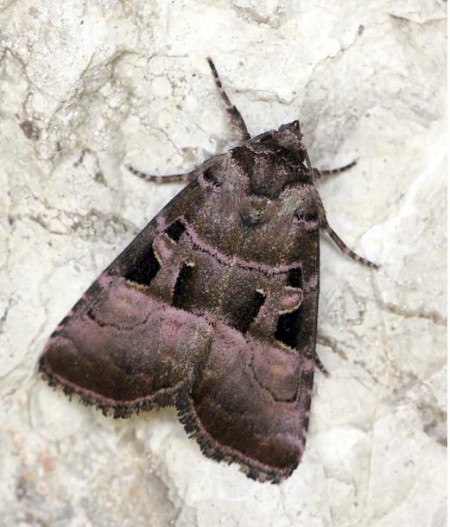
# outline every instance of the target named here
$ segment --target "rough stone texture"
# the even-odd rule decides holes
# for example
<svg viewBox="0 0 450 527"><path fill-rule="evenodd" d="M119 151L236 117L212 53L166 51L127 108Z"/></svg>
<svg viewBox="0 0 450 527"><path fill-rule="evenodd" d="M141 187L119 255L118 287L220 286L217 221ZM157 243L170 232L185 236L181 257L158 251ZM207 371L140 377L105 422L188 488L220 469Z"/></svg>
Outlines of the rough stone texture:
<svg viewBox="0 0 450 527"><path fill-rule="evenodd" d="M445 526L446 363L445 344L445 179L446 131L443 113L445 80L445 2L435 0L361 2L256 0L146 2L3 1L0 6L0 85L1 233L0 344L0 525L5 526L259 526ZM384 265L379 272L370 271L341 256L328 241L323 241L319 353L331 377L317 376L309 438L303 462L291 478L279 486L255 483L232 467L205 459L195 442L188 439L172 410L153 412L118 423L55 392L35 376L35 364L47 337L88 285L178 189L147 185L124 170L125 161L153 173L175 173L235 144L205 59L209 53L214 59L225 85L255 134L299 117L314 165L337 166L358 157L358 167L321 185L331 225L353 248Z"/></svg>

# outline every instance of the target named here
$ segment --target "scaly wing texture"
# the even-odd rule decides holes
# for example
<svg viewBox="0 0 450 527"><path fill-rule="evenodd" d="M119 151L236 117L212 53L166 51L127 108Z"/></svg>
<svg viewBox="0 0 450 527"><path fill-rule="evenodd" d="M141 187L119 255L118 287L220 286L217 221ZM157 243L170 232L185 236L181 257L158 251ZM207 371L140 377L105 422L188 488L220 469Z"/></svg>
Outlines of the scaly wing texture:
<svg viewBox="0 0 450 527"><path fill-rule="evenodd" d="M294 217L283 213L283 199L267 201L268 216L247 218L244 207L226 187L227 157L217 157L149 224L133 242L93 284L51 336L40 362L40 368L51 384L61 385L67 393L78 393L85 402L113 412L116 417L126 417L136 410L175 404L187 431L196 437L204 453L215 459L238 462L251 478L278 482L290 475L300 461L304 449L314 374L317 303L318 229L305 230Z"/></svg>

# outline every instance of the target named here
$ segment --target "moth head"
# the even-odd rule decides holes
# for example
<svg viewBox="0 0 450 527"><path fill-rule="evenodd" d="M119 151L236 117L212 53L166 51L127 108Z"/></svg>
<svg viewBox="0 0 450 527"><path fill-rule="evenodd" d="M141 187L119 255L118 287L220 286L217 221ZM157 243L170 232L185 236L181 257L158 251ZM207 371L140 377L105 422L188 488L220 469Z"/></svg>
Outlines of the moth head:
<svg viewBox="0 0 450 527"><path fill-rule="evenodd" d="M310 168L310 164L306 148L302 141L303 134L301 132L299 121L295 120L293 122L280 126L276 134L278 144L283 148L295 153L298 157L300 163Z"/></svg>
<svg viewBox="0 0 450 527"><path fill-rule="evenodd" d="M301 132L299 121L295 120L293 122L280 126L277 132L277 137L278 141L282 146L296 150L300 150L304 149L302 142L303 135Z"/></svg>
<svg viewBox="0 0 450 527"><path fill-rule="evenodd" d="M283 125L279 127L278 131L275 133L278 144L284 148L298 152L301 152L306 150L302 142L303 135L301 132L299 121L295 119L295 121Z"/></svg>
<svg viewBox="0 0 450 527"><path fill-rule="evenodd" d="M303 183L311 183L311 177L306 149L301 140L302 136L298 120L280 126L278 130L272 130L259 135L233 150L234 159L248 176L250 185L250 194L274 199L278 197L287 186Z"/></svg>
<svg viewBox="0 0 450 527"><path fill-rule="evenodd" d="M287 138L291 137L292 138L301 141L303 134L301 133L300 124L298 120L283 125L279 127L278 132L282 135L280 136L285 136Z"/></svg>

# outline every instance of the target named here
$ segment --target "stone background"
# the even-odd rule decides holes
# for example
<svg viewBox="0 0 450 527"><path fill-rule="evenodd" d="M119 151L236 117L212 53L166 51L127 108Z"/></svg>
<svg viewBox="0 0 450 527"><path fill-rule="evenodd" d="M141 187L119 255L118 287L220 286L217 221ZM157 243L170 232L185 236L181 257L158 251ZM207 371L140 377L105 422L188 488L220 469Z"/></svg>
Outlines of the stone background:
<svg viewBox="0 0 450 527"><path fill-rule="evenodd" d="M1 221L0 354L0 526L128 527L286 526L441 527L446 526L446 376L445 307L446 125L444 117L445 85L446 4L439 0L323 0L143 1L0 0L0 133ZM132 176L124 167L126 161L143 170L164 174L188 169L236 144L204 59L213 56L228 92L241 110L253 135L300 118L313 165L332 168L359 158L357 168L320 186L331 224L352 248L383 265L376 273L342 256L327 239L322 244L319 356L331 374L328 379L317 373L309 438L303 462L290 479L278 486L250 481L236 467L208 461L178 423L174 410L156 411L117 423L51 389L35 373L35 364L51 331L96 276L181 187L155 187Z"/></svg>

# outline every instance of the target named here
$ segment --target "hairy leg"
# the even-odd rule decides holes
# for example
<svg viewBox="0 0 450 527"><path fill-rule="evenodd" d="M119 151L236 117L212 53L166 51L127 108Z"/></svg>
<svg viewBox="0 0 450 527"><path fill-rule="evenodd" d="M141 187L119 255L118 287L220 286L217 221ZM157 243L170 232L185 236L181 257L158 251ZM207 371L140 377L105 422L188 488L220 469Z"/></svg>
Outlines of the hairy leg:
<svg viewBox="0 0 450 527"><path fill-rule="evenodd" d="M326 232L341 251L345 255L362 264L374 269L379 269L380 266L363 257L360 256L349 248L341 238L337 234L331 227L328 222L323 204L321 199L317 191L315 191L316 196L315 197L318 208L319 220L320 227L322 231Z"/></svg>

